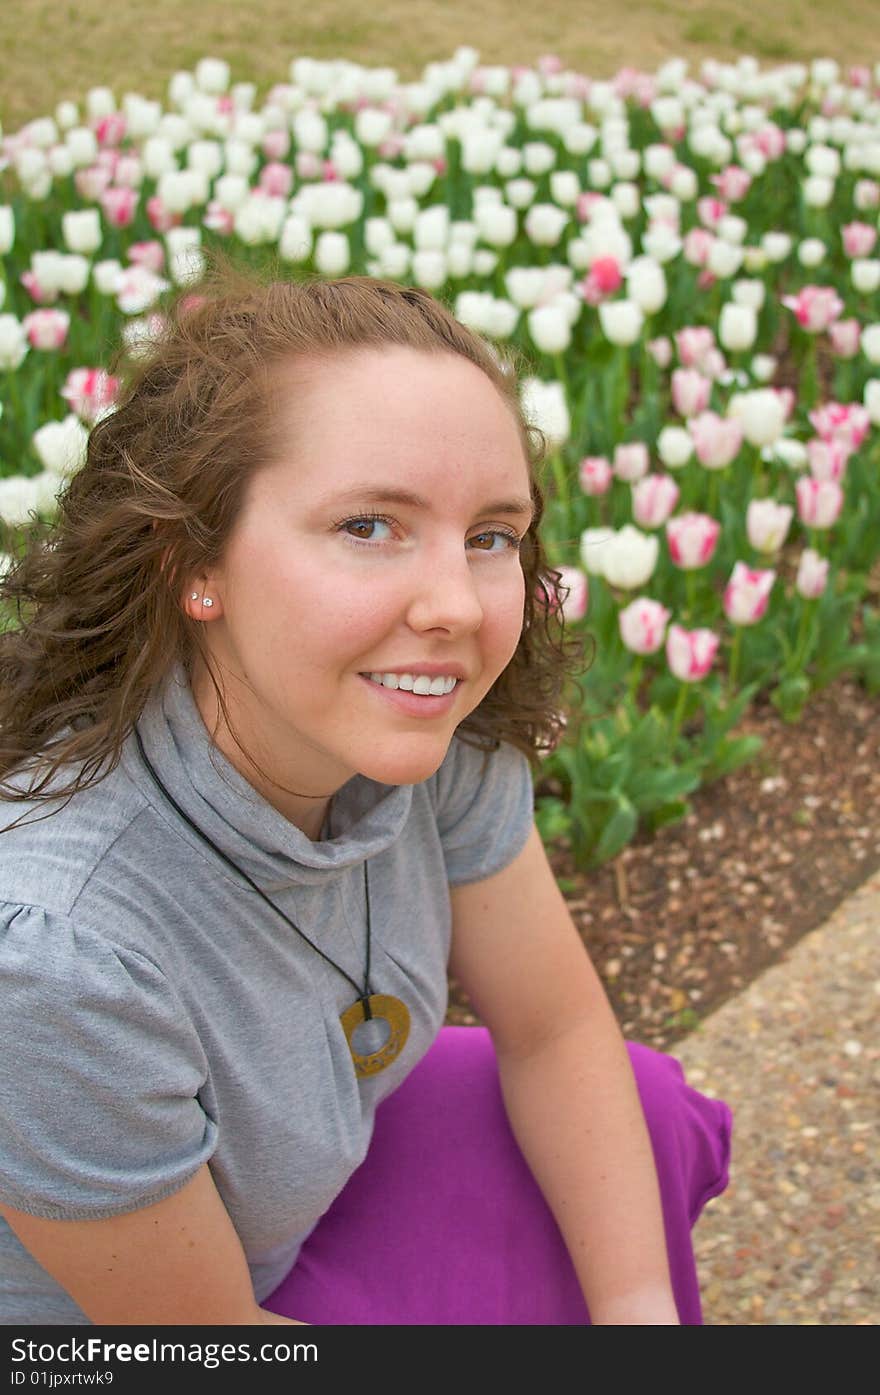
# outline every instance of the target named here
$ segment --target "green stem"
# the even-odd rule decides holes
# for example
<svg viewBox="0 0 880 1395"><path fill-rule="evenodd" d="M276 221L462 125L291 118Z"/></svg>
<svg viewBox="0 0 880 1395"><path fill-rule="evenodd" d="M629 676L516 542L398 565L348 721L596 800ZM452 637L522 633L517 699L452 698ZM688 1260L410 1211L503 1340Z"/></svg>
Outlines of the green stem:
<svg viewBox="0 0 880 1395"><path fill-rule="evenodd" d="M689 623L693 624L695 621L696 607L696 588L697 584L695 570L689 567L685 572L686 598L686 613Z"/></svg>
<svg viewBox="0 0 880 1395"><path fill-rule="evenodd" d="M728 686L730 697L734 694L741 652L742 632L742 627L738 625L735 629L733 644L731 651L730 663L728 679Z"/></svg>
<svg viewBox="0 0 880 1395"><path fill-rule="evenodd" d="M688 684L681 681L672 720L670 735L670 742L674 744L677 739L683 716L687 698L688 688Z"/></svg>

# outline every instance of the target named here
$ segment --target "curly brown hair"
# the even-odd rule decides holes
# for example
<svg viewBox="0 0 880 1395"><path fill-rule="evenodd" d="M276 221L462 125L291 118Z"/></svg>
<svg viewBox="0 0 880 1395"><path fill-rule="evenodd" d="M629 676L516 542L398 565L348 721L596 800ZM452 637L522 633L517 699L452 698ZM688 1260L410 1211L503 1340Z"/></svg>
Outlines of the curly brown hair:
<svg viewBox="0 0 880 1395"><path fill-rule="evenodd" d="M565 637L561 604L566 594L560 572L549 567L538 532L545 503L539 480L547 447L542 432L526 422L518 399L516 355L505 360L427 291L370 277L284 279L278 264L258 274L213 250L199 284L180 290L164 309L165 325L136 361L118 351L112 367L123 379L115 409L91 429L85 464L65 482L53 522L35 520L0 584L0 602L13 603L18 619L0 637L0 799L55 799L96 783L116 768L123 744L152 692L179 661L191 677L196 652L201 655L228 724L228 713L202 641L202 628L179 604L175 581L217 564L238 516L249 477L273 451L272 370L296 357L324 359L361 346L403 345L425 352L459 353L483 370L516 416L529 469L535 516L521 547L526 586L522 633L514 656L480 704L456 729L464 740L488 753L504 739L524 752L536 773L539 754L554 749L566 724L561 700L566 679L584 669L583 638ZM47 773L27 789L8 785L8 776L24 762ZM77 764L76 779L60 787L53 780L61 765Z"/></svg>

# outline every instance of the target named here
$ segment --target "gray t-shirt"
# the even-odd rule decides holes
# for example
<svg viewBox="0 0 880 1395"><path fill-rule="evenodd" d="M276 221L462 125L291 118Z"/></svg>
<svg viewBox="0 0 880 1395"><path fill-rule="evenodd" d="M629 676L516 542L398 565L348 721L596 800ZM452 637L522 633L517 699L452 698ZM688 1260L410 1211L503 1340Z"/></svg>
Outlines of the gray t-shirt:
<svg viewBox="0 0 880 1395"><path fill-rule="evenodd" d="M55 1219L106 1218L147 1206L179 1190L207 1162L248 1258L257 1303L271 1293L295 1261L299 1247L367 1154L376 1105L397 1087L427 1051L445 1018L451 919L448 886L485 879L511 862L525 844L533 818L533 786L526 756L505 742L491 756L481 779L482 753L454 738L438 772L419 785L389 786L355 775L333 799L324 839L314 842L263 799L212 743L180 665L145 707L137 724L147 756L183 810L314 942L362 984L366 945L364 862L369 859L373 991L399 996L411 1012L410 1038L398 1059L381 1073L357 1080L339 1016L355 999L355 991L188 826L154 784L130 735L116 771L72 798L26 804L0 800L0 827L25 814L27 823L0 835L0 1202L31 1214ZM87 1317L0 1220L0 1321L7 1324L88 1324Z"/></svg>

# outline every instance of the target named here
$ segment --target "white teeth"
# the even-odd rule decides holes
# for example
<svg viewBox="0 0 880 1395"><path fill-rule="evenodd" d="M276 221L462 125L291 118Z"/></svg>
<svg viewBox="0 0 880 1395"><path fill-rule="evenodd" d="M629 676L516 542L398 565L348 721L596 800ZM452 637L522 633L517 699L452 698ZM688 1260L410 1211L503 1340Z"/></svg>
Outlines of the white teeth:
<svg viewBox="0 0 880 1395"><path fill-rule="evenodd" d="M450 693L458 683L454 676L439 676L432 679L425 675L399 674L373 672L368 675L373 682L390 688L413 692L417 695L444 695Z"/></svg>

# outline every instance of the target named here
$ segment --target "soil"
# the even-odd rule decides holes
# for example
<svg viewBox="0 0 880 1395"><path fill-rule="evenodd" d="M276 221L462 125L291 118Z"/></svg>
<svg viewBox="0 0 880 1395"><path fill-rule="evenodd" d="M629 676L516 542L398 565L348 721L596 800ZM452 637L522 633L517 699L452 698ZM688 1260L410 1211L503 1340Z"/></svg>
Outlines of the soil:
<svg viewBox="0 0 880 1395"><path fill-rule="evenodd" d="M842 899L880 867L880 696L870 695L854 679L842 677L811 699L800 722L788 725L768 701L756 703L738 730L763 738L763 749L752 762L691 796L691 812L683 821L640 836L609 863L594 871L579 872L563 842L548 847L549 860L565 891L568 908L603 982L625 1036L663 1050L696 1028L698 1022L783 956L800 938L823 922ZM461 989L451 978L448 1023L473 1024L478 1021Z"/></svg>

